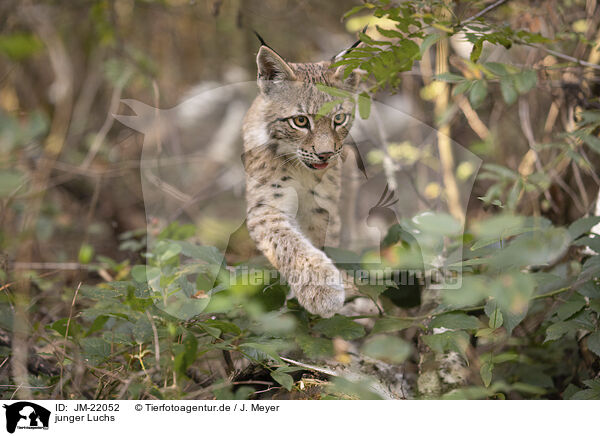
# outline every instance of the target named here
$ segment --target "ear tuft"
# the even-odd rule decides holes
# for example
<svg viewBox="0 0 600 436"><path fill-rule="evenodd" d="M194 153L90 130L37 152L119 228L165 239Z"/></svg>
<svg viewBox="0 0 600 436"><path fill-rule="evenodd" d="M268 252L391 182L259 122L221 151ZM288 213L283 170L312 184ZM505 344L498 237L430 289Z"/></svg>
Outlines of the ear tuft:
<svg viewBox="0 0 600 436"><path fill-rule="evenodd" d="M275 81L290 80L295 80L296 78L290 66L276 53L271 49L264 45L260 47L257 57L258 75L258 79Z"/></svg>

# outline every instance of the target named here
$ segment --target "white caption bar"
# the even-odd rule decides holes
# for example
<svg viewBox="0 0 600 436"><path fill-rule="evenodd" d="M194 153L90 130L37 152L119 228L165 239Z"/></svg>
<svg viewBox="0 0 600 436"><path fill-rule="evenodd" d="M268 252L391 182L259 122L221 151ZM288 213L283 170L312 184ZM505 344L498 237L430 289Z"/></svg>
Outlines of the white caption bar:
<svg viewBox="0 0 600 436"><path fill-rule="evenodd" d="M42 434L78 435L136 434L165 436L183 430L192 434L231 435L275 434L279 435L336 434L344 435L399 434L481 435L532 434L557 435L584 433L599 429L593 421L598 403L593 401L342 401L75 401L15 401L1 401L4 410L0 434L37 435L36 430L44 430Z"/></svg>

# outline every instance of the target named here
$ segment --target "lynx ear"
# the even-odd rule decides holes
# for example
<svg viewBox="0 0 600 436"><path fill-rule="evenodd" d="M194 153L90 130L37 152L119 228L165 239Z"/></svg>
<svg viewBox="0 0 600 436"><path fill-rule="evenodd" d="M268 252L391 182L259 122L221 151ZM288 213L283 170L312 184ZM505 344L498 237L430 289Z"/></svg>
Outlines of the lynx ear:
<svg viewBox="0 0 600 436"><path fill-rule="evenodd" d="M276 82L284 80L297 80L291 68L276 52L264 45L260 47L257 57L258 75L259 85L261 80L272 81Z"/></svg>

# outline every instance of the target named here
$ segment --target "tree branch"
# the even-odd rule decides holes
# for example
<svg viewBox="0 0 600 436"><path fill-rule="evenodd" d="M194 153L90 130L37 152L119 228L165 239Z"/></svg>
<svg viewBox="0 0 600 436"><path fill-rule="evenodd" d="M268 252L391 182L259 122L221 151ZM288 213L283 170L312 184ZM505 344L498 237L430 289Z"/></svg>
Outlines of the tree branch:
<svg viewBox="0 0 600 436"><path fill-rule="evenodd" d="M508 0L499 0L485 8L476 14L468 18L459 24L463 25L470 22L475 20L486 14L486 13L499 6L506 2Z"/></svg>

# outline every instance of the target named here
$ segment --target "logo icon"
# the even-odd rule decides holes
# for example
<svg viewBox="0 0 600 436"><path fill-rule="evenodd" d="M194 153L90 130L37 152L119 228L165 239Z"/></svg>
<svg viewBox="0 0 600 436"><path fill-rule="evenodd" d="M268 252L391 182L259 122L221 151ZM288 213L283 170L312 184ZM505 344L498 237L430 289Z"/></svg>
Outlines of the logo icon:
<svg viewBox="0 0 600 436"><path fill-rule="evenodd" d="M22 401L7 405L2 405L6 410L6 428L9 433L14 433L16 428L23 429L48 429L50 416L51 412L43 407L31 402Z"/></svg>

